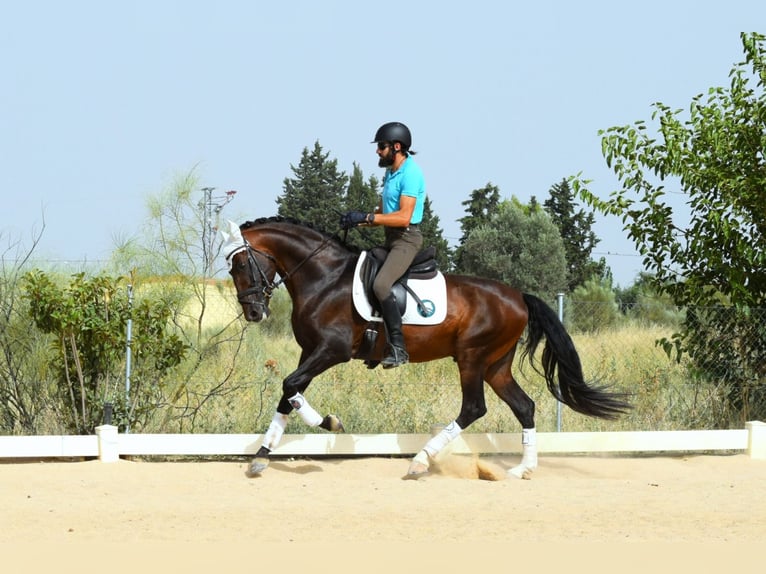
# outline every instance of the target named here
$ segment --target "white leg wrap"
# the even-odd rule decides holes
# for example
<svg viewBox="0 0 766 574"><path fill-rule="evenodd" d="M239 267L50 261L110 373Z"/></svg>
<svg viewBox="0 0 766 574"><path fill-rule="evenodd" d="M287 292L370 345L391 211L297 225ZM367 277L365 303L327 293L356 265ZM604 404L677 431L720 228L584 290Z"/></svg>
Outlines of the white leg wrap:
<svg viewBox="0 0 766 574"><path fill-rule="evenodd" d="M508 470L508 474L520 478L528 479L532 476L532 471L537 468L538 462L537 458L536 435L536 429L522 429L522 459L519 465Z"/></svg>
<svg viewBox="0 0 766 574"><path fill-rule="evenodd" d="M462 432L461 427L454 421L453 421L427 442L423 449L431 458L435 457L441 450Z"/></svg>
<svg viewBox="0 0 766 574"><path fill-rule="evenodd" d="M264 436L263 442L263 446L271 450L275 449L280 442L288 421L288 415L286 415L276 412Z"/></svg>
<svg viewBox="0 0 766 574"><path fill-rule="evenodd" d="M323 418L316 410L315 411L301 393L295 393L297 394L288 399L292 407L296 410L303 421L308 425L314 427L318 426L322 422Z"/></svg>
<svg viewBox="0 0 766 574"><path fill-rule="evenodd" d="M530 429L522 429L522 459L521 464L530 469L536 469L538 462L537 458L536 437L536 428Z"/></svg>

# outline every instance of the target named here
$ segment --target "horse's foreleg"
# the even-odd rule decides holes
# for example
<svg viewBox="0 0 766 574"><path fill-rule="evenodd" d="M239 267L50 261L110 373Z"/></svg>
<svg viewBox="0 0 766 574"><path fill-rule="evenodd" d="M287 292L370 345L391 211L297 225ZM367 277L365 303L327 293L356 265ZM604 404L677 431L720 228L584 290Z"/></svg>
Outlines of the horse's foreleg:
<svg viewBox="0 0 766 574"><path fill-rule="evenodd" d="M344 430L342 424L336 415L322 416L313 408L302 394L316 376L338 363L346 361L350 357L340 356L331 352L326 345L321 348L315 348L310 353L303 350L298 369L283 380L283 397L277 410L287 412L292 408L296 411L304 423L312 427L319 427L332 432L340 432Z"/></svg>
<svg viewBox="0 0 766 574"><path fill-rule="evenodd" d="M278 405L277 410L264 436L262 444L253 459L248 470L248 476L259 475L269 466L271 452L278 446L288 422L289 415L294 409L307 425L314 427L318 426L332 432L342 432L344 428L339 418L332 414L322 417L308 402L302 394L314 377L328 368L338 361L328 363L327 354L317 353L308 357L302 356L299 368L283 381L283 395Z"/></svg>
<svg viewBox="0 0 766 574"><path fill-rule="evenodd" d="M290 416L282 413L277 410L264 436L262 444L250 465L248 473L254 475L262 473L268 466L270 461L269 457L271 452L279 445ZM322 417L310 406L303 396L299 393L290 399L291 404L305 422L312 426L318 426L332 432L343 432L343 426L339 418L333 414Z"/></svg>
<svg viewBox="0 0 766 574"><path fill-rule="evenodd" d="M288 422L289 415L276 412L264 436L262 448L266 448L270 451L277 447L281 439Z"/></svg>
<svg viewBox="0 0 766 574"><path fill-rule="evenodd" d="M340 419L335 415L330 414L323 417L311 406L302 394L299 392L288 399L289 403L307 425L314 427L318 426L332 432L341 432L344 430Z"/></svg>
<svg viewBox="0 0 766 574"><path fill-rule="evenodd" d="M278 446L288 422L288 415L276 411L274 416L264 436L262 444L251 463L247 474L255 475L259 474L265 470L269 464L269 456L272 450Z"/></svg>

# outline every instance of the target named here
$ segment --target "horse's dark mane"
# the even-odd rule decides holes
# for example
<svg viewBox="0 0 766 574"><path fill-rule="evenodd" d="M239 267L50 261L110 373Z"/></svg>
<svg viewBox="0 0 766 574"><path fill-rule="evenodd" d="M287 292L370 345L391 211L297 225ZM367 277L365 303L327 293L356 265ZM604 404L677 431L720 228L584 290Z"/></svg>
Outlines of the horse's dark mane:
<svg viewBox="0 0 766 574"><path fill-rule="evenodd" d="M261 224L274 223L286 223L298 225L311 228L315 228L313 225L290 217L278 216L273 216L269 217L264 217L244 222L239 226L242 231Z"/></svg>
<svg viewBox="0 0 766 574"><path fill-rule="evenodd" d="M314 224L289 217L279 216L272 216L268 217L264 217L242 223L239 228L243 231L259 225L271 223L282 223L300 226L317 232L324 236L333 240L342 247L349 251L356 253L361 252L358 248L352 245L347 244L341 237L334 233L330 233L315 226Z"/></svg>

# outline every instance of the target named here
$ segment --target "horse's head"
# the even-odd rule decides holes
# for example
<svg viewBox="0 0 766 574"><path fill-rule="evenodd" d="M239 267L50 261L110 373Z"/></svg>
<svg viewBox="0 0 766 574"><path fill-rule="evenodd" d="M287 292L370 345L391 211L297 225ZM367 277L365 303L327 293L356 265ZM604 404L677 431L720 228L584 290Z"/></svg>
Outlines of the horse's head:
<svg viewBox="0 0 766 574"><path fill-rule="evenodd" d="M238 226L230 221L230 233L222 232L224 240L222 252L229 266L229 272L232 277L237 293L238 300L241 305L245 319L249 321L258 322L269 315L269 302L275 285L273 280L276 274L276 265L274 259L270 255L252 247L242 235Z"/></svg>

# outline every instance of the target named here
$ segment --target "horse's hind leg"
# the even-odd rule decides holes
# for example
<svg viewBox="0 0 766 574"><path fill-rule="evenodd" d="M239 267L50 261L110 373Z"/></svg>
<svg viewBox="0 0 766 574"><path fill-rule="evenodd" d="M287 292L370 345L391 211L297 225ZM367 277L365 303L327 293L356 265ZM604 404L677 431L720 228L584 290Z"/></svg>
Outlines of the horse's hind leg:
<svg viewBox="0 0 766 574"><path fill-rule="evenodd" d="M414 457L404 478L417 478L427 473L431 462L439 453L467 427L486 413L486 408L481 370L473 366L461 364L460 369L462 396L462 406L458 417L428 441L421 451Z"/></svg>
<svg viewBox="0 0 766 574"><path fill-rule="evenodd" d="M509 406L521 425L522 429L522 459L520 464L510 469L508 473L514 477L527 479L531 478L531 474L538 465L536 441L536 432L534 420L535 410L535 403L522 389L512 375L509 361L497 367L488 375L488 383L497 395L502 400Z"/></svg>

